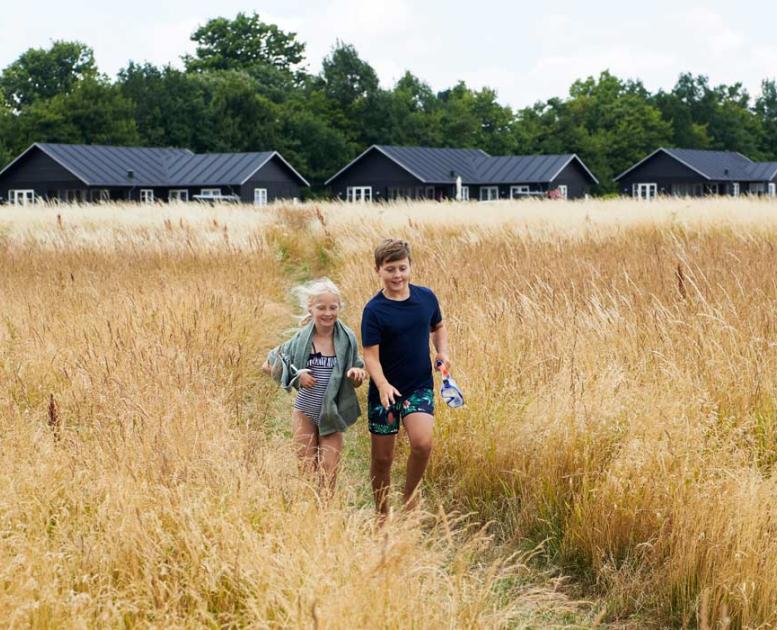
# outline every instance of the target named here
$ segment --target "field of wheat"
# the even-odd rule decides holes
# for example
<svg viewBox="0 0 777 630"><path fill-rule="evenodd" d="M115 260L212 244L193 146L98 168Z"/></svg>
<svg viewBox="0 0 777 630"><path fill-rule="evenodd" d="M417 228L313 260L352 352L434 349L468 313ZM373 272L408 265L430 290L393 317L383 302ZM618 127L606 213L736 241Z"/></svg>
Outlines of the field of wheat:
<svg viewBox="0 0 777 630"><path fill-rule="evenodd" d="M334 204L245 208L178 205L0 208L0 619L9 627L187 627L444 628L632 626L767 627L777 624L777 240L777 204L766 200L612 201L452 204L424 203L350 207ZM468 397L464 409L438 408L434 447L419 512L394 515L382 528L375 524L368 479L369 440L363 418L347 435L343 469L335 496L325 501L298 468L289 438L290 398L260 373L265 353L295 326L291 287L324 274L339 283L346 297L344 321L358 330L361 307L380 286L371 267L372 248L384 236L406 237L414 247L414 281L436 290L448 325L454 374ZM395 471L397 489L404 457L400 450Z"/></svg>

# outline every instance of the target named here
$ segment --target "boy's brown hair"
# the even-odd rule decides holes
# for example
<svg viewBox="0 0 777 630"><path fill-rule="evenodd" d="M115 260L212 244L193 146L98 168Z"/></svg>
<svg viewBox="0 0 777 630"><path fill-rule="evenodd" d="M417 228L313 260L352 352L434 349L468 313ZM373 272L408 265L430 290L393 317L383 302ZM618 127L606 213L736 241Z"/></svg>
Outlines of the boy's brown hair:
<svg viewBox="0 0 777 630"><path fill-rule="evenodd" d="M390 262L395 262L407 258L411 263L411 254L409 242L403 240L391 238L387 238L382 241L375 250L375 265L377 270L384 264Z"/></svg>

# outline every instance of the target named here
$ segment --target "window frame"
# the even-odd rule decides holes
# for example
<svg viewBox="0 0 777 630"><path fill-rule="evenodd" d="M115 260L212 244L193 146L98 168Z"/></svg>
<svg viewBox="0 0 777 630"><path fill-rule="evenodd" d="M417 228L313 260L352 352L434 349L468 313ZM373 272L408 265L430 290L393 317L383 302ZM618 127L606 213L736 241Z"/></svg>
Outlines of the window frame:
<svg viewBox="0 0 777 630"><path fill-rule="evenodd" d="M139 190L139 199L141 203L154 203L155 199L154 190L149 188L143 188Z"/></svg>
<svg viewBox="0 0 777 630"><path fill-rule="evenodd" d="M254 193L253 203L257 206L266 206L268 203L268 188L260 188L258 187L253 189Z"/></svg>
<svg viewBox="0 0 777 630"><path fill-rule="evenodd" d="M490 201L499 200L499 186L481 186L479 192L479 201ZM483 193L487 191L495 192L495 196L493 197L488 193L485 198Z"/></svg>
<svg viewBox="0 0 777 630"><path fill-rule="evenodd" d="M364 203L368 201L372 201L373 195L372 186L348 186L346 190L346 200L350 203ZM357 195L360 197L357 199Z"/></svg>

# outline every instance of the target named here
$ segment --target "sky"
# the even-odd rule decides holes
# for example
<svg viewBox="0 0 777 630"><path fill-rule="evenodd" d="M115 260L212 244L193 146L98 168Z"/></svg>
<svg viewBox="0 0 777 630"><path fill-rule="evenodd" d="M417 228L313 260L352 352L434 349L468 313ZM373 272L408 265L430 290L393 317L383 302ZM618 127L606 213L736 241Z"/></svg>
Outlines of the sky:
<svg viewBox="0 0 777 630"><path fill-rule="evenodd" d="M577 1L557 0L553 3L514 1L408 0L268 0L264 2L181 0L88 1L84 0L19 2L2 0L3 28L0 37L0 69L7 66L29 47L48 47L53 40L79 40L92 47L100 70L112 77L130 61L179 65L182 54L194 52L190 33L213 17L233 17L239 12L257 12L263 20L295 33L306 46L306 66L315 74L337 39L355 46L360 56L375 68L383 86L389 88L407 69L439 91L462 80L475 89L487 86L496 90L499 102L520 108L551 97L565 97L572 82L608 69L621 78L641 79L649 90L671 89L681 71L707 75L713 84L742 82L754 97L760 92L760 80L777 76L777 2L758 0L687 2L683 0L654 0L650 2Z"/></svg>

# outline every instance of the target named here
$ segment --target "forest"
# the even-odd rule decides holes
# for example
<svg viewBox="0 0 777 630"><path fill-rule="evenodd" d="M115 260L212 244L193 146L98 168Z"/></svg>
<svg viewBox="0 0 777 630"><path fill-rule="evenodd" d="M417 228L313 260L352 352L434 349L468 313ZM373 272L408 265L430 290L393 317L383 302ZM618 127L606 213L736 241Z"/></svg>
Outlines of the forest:
<svg viewBox="0 0 777 630"><path fill-rule="evenodd" d="M741 83L713 85L707 76L681 73L670 91L649 91L639 79L623 79L607 71L574 81L567 94L518 109L499 102L497 91L488 87L475 90L462 81L438 92L408 69L391 88L382 86L375 70L350 43L335 41L318 74L308 72L304 43L294 34L262 20L258 13L239 13L233 18L216 17L195 30L190 39L197 45L193 54L181 56L181 64L160 66L130 61L112 78L99 71L93 50L83 41L54 41L47 49L30 48L0 72L0 164L5 164L34 142L49 142L182 147L197 152L232 152L278 150L313 184L312 195L321 192L322 182L371 144L480 148L493 155L577 153L600 180L597 195L614 191L612 177L660 146L738 151L755 160L777 160L777 82L765 77L758 96L751 96Z"/></svg>

